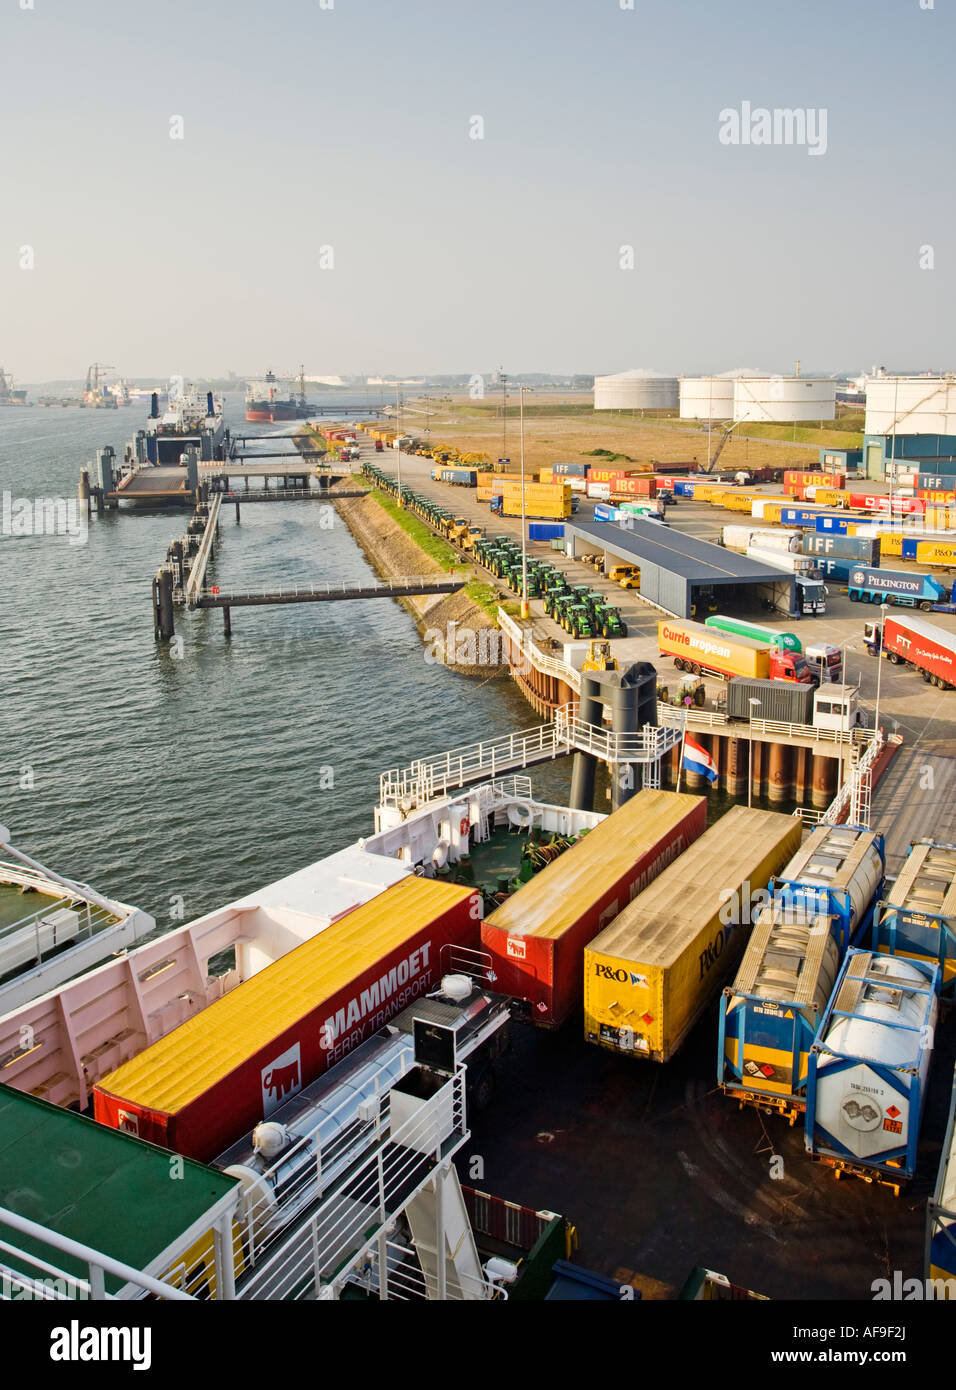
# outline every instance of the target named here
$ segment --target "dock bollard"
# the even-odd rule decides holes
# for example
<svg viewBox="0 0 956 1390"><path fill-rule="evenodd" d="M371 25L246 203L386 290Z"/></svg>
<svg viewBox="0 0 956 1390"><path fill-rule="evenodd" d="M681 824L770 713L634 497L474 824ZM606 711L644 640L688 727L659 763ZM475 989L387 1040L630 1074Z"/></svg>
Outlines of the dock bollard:
<svg viewBox="0 0 956 1390"><path fill-rule="evenodd" d="M81 504L85 502L86 517L90 519L92 507L91 505L90 474L89 469L83 468L80 472L78 491L78 497Z"/></svg>

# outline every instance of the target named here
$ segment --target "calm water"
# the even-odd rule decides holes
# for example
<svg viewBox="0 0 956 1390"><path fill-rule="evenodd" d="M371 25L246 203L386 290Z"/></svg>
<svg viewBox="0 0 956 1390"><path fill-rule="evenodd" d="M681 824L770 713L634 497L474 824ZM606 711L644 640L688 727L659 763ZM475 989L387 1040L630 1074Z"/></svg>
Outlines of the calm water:
<svg viewBox="0 0 956 1390"><path fill-rule="evenodd" d="M189 918L371 833L379 773L418 756L539 721L509 681L479 682L425 663L415 624L394 602L376 601L233 611L233 638L223 639L221 613L177 614L177 634L185 640L181 661L153 639L150 585L169 543L185 530L186 512L119 513L91 523L87 544L71 545L67 538L0 535L0 817L17 845L47 864L169 921L170 898L181 894ZM227 585L271 586L298 579L361 579L372 572L343 524L322 530L318 505L294 502L245 507L238 528L231 509L223 509L221 544L208 577ZM118 455L143 421L140 404L113 412L60 409L0 410L0 489L15 497L75 497L79 471L99 445L112 444ZM534 776L538 794L564 799L571 762L565 760ZM241 396L227 397L226 420L235 431L268 434L273 426L244 426Z"/></svg>

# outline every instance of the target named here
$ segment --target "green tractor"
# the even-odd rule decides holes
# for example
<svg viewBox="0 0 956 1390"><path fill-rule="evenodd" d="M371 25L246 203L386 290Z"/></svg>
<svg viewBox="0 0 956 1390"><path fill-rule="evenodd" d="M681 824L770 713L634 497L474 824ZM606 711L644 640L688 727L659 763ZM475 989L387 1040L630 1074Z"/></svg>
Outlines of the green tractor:
<svg viewBox="0 0 956 1390"><path fill-rule="evenodd" d="M594 622L588 608L583 604L572 602L565 611L567 629L574 639L585 637L592 638L595 634Z"/></svg>
<svg viewBox="0 0 956 1390"><path fill-rule="evenodd" d="M611 606L606 603L602 603L595 608L594 617L597 630L602 638L622 638L627 636L628 629L617 608Z"/></svg>

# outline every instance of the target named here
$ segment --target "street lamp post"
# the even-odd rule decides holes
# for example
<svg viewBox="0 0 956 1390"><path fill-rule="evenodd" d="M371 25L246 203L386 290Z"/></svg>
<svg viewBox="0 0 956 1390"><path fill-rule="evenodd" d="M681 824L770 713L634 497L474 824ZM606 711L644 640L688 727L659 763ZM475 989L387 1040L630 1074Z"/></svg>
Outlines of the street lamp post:
<svg viewBox="0 0 956 1390"><path fill-rule="evenodd" d="M527 580L527 536L526 513L525 463L524 446L523 409L523 397L525 393L531 392L532 388L519 386L520 424L520 464L522 499L521 519L522 523L522 596L520 613L523 619L527 619L530 614Z"/></svg>
<svg viewBox="0 0 956 1390"><path fill-rule="evenodd" d="M749 760L748 783L748 809L752 806L753 763L753 732L751 728L749 742ZM748 702L752 709L760 707L761 701L755 698L750 698ZM752 712L751 721L754 717Z"/></svg>
<svg viewBox="0 0 956 1390"><path fill-rule="evenodd" d="M877 655L878 665L876 697L874 716L874 733L878 736L879 726L879 714L881 687L881 677L883 665L883 653L885 610L881 607L879 618Z"/></svg>
<svg viewBox="0 0 956 1390"><path fill-rule="evenodd" d="M401 466L402 450L401 446L402 426L402 409L398 385L396 385L396 406L399 428L399 435L397 467L397 503L400 509L403 505L401 477Z"/></svg>

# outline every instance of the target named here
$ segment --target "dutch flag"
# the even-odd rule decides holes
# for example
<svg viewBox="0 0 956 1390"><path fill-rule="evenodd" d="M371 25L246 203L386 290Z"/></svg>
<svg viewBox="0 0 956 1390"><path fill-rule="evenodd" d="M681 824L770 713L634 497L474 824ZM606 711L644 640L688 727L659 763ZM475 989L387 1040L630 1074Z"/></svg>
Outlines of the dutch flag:
<svg viewBox="0 0 956 1390"><path fill-rule="evenodd" d="M718 780L717 769L712 757L700 744L689 735L684 739L683 768L688 771L696 773L706 778L712 783Z"/></svg>

